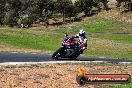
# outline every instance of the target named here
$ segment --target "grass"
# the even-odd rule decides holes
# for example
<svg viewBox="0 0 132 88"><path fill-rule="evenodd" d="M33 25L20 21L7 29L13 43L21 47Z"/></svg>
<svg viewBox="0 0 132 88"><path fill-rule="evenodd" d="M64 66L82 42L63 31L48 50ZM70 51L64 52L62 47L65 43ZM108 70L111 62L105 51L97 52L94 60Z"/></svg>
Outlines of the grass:
<svg viewBox="0 0 132 88"><path fill-rule="evenodd" d="M16 29L8 28L4 28L0 30L0 44L5 44L11 46L9 45L19 48L26 48L30 49L41 50L42 52L49 51L52 53L60 47L64 37L64 33L72 34L76 34L82 28L84 28L86 30L88 37L88 48L84 53L83 55L87 56L96 57L102 57L115 58L119 58L132 59L132 54L131 56L132 50L132 35L130 34L113 34L116 33L131 33L132 31L132 25L129 23L119 21L115 19L105 18L104 16L104 18L99 15L99 16L92 17L87 20L82 21L73 23L75 26L68 28L51 28L54 30L50 30L50 28L46 29L40 28L23 29L19 29L15 28ZM68 27L71 25L72 24L68 24ZM127 17L126 13L124 16L126 15Z"/></svg>
<svg viewBox="0 0 132 88"><path fill-rule="evenodd" d="M132 41L129 41L132 39L132 35L126 34L98 34L94 35L91 36L95 36L93 37L103 39L109 40L120 43L128 44L132 44Z"/></svg>
<svg viewBox="0 0 132 88"><path fill-rule="evenodd" d="M85 29L90 32L110 32L114 29L120 26L120 24L119 26L120 22L109 20L101 19L96 20L98 21L89 22L89 24L85 24L84 26L84 30Z"/></svg>
<svg viewBox="0 0 132 88"><path fill-rule="evenodd" d="M125 84L117 84L109 85L108 88L131 88L132 86L132 81L131 83Z"/></svg>
<svg viewBox="0 0 132 88"><path fill-rule="evenodd" d="M59 34L50 33L46 32L46 33L42 31L42 32L26 30L21 30L17 29L19 30L1 30L0 35L0 43L10 44L11 45L20 47L25 48L30 48L44 50L53 50L51 49L55 50L58 46L58 45L60 42L60 38L61 38Z"/></svg>
<svg viewBox="0 0 132 88"><path fill-rule="evenodd" d="M63 32L61 33L68 32L69 33L78 32L78 30L82 29L82 28L89 32L103 32L108 31L109 28L110 30L112 26L113 28L113 22L115 26L116 25L118 25L114 23L116 22L112 21L103 19L99 19L98 17L98 19L92 18L90 19L87 20L89 21L83 21L81 22L82 23L76 22L74 27L73 25L73 27L69 29L68 27L68 29L62 28L58 30L53 30L57 32Z"/></svg>

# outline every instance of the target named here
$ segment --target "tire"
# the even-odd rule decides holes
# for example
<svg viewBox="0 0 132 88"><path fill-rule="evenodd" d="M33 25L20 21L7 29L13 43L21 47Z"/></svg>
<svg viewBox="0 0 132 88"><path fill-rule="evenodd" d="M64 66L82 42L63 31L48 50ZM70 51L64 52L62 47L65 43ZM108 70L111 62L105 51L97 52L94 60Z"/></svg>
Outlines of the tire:
<svg viewBox="0 0 132 88"><path fill-rule="evenodd" d="M76 60L77 60L77 58L80 54L81 53L77 52L69 59Z"/></svg>
<svg viewBox="0 0 132 88"><path fill-rule="evenodd" d="M63 47L62 47L60 48L55 52L53 53L52 58L53 59L57 60L59 56L56 55L59 54L63 49Z"/></svg>
<svg viewBox="0 0 132 88"><path fill-rule="evenodd" d="M77 76L76 80L79 85L82 86L86 84L87 80L85 76L81 75L79 76Z"/></svg>

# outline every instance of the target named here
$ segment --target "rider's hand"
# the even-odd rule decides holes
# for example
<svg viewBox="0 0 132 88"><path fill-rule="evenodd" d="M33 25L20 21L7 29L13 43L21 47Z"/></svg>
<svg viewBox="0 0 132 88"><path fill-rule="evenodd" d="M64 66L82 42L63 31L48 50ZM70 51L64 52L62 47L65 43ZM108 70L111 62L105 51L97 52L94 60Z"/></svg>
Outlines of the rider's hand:
<svg viewBox="0 0 132 88"><path fill-rule="evenodd" d="M82 50L88 49L87 48L87 47L83 47Z"/></svg>

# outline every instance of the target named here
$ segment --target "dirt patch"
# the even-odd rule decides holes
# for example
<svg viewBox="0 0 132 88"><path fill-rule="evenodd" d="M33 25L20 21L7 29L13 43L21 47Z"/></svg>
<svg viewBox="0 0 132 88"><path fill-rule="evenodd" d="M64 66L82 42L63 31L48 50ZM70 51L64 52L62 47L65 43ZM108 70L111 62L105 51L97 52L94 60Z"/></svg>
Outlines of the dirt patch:
<svg viewBox="0 0 132 88"><path fill-rule="evenodd" d="M88 64L56 64L34 65L16 66L12 66L0 67L0 88L80 88L75 79L76 79L76 75L78 74L77 68L83 68L88 72L86 73L99 74L99 73L106 74L128 74L132 75L132 67L131 65L127 66L126 64L122 65L115 64L113 65L101 65L86 63ZM82 87L81 88L101 88L104 86L102 85L86 85Z"/></svg>

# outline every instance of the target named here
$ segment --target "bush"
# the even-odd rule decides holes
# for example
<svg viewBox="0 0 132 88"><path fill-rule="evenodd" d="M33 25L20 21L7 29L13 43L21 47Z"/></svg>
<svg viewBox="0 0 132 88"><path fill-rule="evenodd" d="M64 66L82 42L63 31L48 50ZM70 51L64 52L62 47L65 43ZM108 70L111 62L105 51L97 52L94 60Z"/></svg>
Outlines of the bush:
<svg viewBox="0 0 132 88"><path fill-rule="evenodd" d="M5 25L14 26L17 24L17 19L14 15L14 12L12 11L8 12L6 12L5 17L4 15L3 22L1 22Z"/></svg>
<svg viewBox="0 0 132 88"><path fill-rule="evenodd" d="M26 17L22 16L22 18L21 16L17 22L18 26L18 27L25 28L31 27L32 22L32 18L31 18L27 16Z"/></svg>

